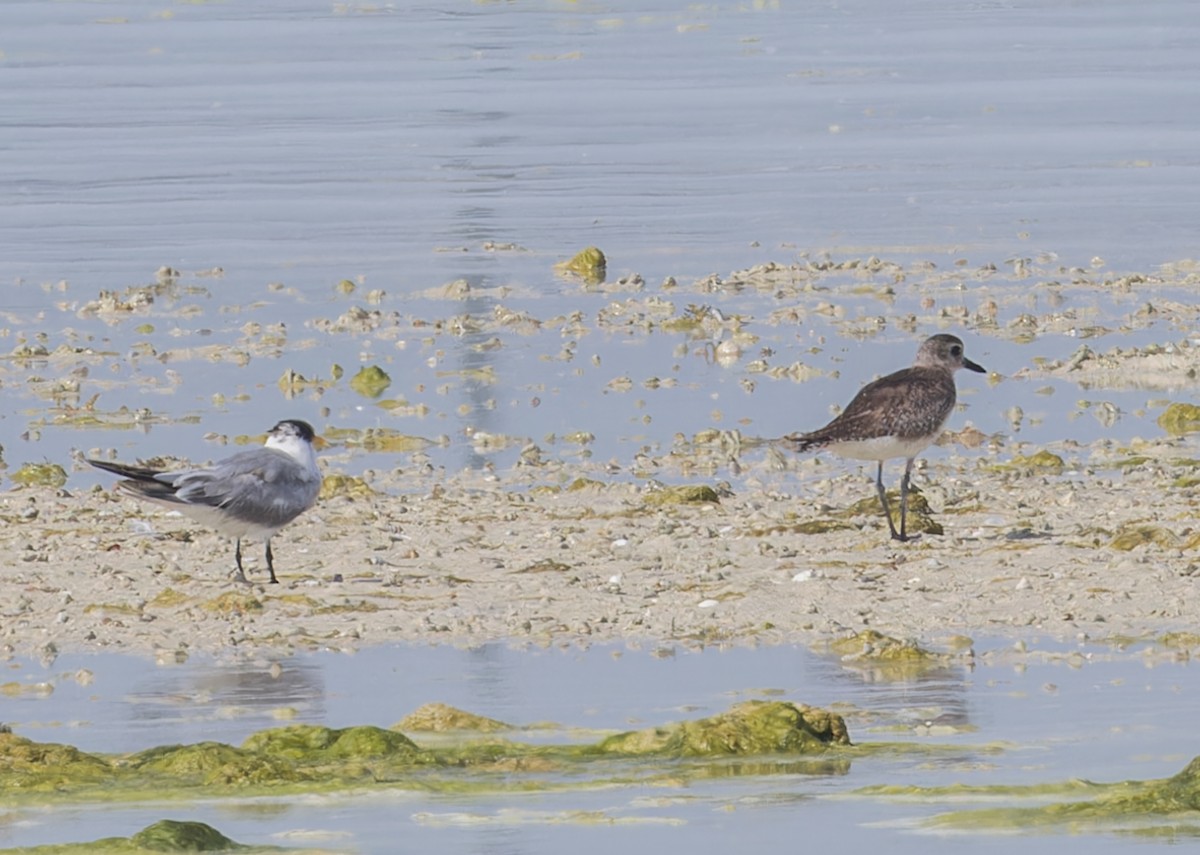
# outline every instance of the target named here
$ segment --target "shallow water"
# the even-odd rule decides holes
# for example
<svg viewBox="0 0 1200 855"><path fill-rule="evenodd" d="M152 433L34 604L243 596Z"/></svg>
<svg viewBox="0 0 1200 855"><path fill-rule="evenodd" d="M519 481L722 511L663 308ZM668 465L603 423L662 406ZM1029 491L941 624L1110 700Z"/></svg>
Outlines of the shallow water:
<svg viewBox="0 0 1200 855"><path fill-rule="evenodd" d="M866 378L909 362L917 341L937 329L959 331L976 361L1005 376L1075 351L1088 324L1108 327L1093 347L1180 341L1192 333L1166 318L1120 329L1159 290L1043 289L1060 265L1148 271L1195 252L1200 21L1189 2L835 4L559 2L379 4L273 1L174 4L13 0L0 4L0 283L0 352L33 342L84 349L68 357L2 360L4 463L67 461L71 449L116 448L123 457L175 454L204 460L226 452L204 434L254 434L281 417L307 418L320 428L386 426L445 442L427 452L446 471L495 467L502 482L516 451L477 448L468 431L532 438L554 456L579 459L579 446L545 437L587 430L594 461L616 461L625 479L637 452L666 453L676 436L715 425L765 437L816 425ZM313 827L348 833L329 845L388 851L400 832L412 850L544 852L774 846L785 840L909 851L961 851L962 840L907 833L913 822L947 805L823 797L872 783L1150 778L1175 773L1190 757L1197 684L1192 664L1134 661L957 667L920 682L884 683L798 649L678 652L516 651L490 644L475 650L394 648L288 659L274 678L265 663L193 662L159 668L125 657L63 657L47 668L22 662L3 679L54 683L50 697L3 698L0 715L24 735L110 751L211 738L235 742L290 709L301 722L387 725L430 699L516 722L545 718L584 728L622 728L708 714L768 688L809 704L848 702L897 722L970 721L979 731L906 736L963 746L948 764L858 759L847 778L746 777L661 789L456 799L397 795L186 807L240 841L295 842L269 835ZM1196 389L1091 390L1060 380L988 384L962 377L963 424L1030 444L1162 434L1153 421L1165 401ZM997 282L899 287L891 297L857 293L854 279L801 299L802 321L773 324L770 314L795 302L752 290L706 292L692 284L703 275L821 255L935 262L939 271L997 264ZM589 243L609 254L609 280L639 272L649 296L744 315L760 341L732 366L707 358L706 340L599 325L599 312L628 293L590 290L551 269ZM177 806L23 811L0 822L4 845L131 833ZM341 384L289 398L276 384L286 369L325 378L333 366L382 365L394 378L387 396L429 407L427 416L395 416ZM182 270L181 290L128 317L80 314L103 290L148 284L161 264ZM449 332L430 326L457 317L490 318L498 304L544 319L581 311L581 330ZM320 331L318 323L367 302L371 288L387 292L377 306L405 318L394 336ZM745 367L763 346L825 374L802 383L766 380ZM1019 314L1076 310L1080 323L1023 340L1007 331ZM685 825L552 825L542 821L577 808ZM420 465L415 456L342 451L330 465L344 471ZM974 330L969 316L988 298L998 301L998 330ZM246 325L285 323L282 346L262 346ZM973 834L972 850L1011 852L1011 838ZM1128 848L1125 837L1089 833L1089 852ZM48 394L36 378L76 377L75 393ZM468 300L447 300L438 289L460 278L477 290ZM1022 746L981 757L976 747L997 739ZM1062 842L1049 834L1019 844L1050 852ZM198 350L246 348L246 364ZM1115 403L1115 421L1079 401ZM1037 271L1026 280L1009 271L1025 257ZM68 679L83 666L96 674L89 686ZM1015 429L1005 414L1015 403L1027 416ZM674 388L646 389L649 378L673 378ZM144 342L172 358L137 357ZM150 417L120 420L112 414L144 408ZM461 376L468 369L491 369L494 380ZM81 470L73 487L102 480ZM851 720L856 739L877 737Z"/></svg>
<svg viewBox="0 0 1200 855"><path fill-rule="evenodd" d="M429 454L450 470L511 466L513 453L475 450L466 435L480 430L531 439L568 458L577 450L545 443L546 435L590 431L593 458L626 466L643 447L661 453L676 435L715 425L766 437L813 426L869 376L909 361L916 342L934 326L961 327L918 309L919 294L900 288L892 301L825 294L848 312L844 319L811 315L801 326L765 323L781 302L758 292L700 294L689 287L695 278L815 253L1007 267L1010 258L1050 258L1085 267L1098 255L1115 271L1149 269L1192 253L1197 212L1195 124L1198 25L1188 3L1012 4L850 4L546 2L401 5L321 2L188 3L157 9L126 2L8 2L0 7L4 171L0 169L0 281L8 282L0 349L36 339L101 351L101 357L14 362L2 382L16 409L0 422L6 463L64 459L71 448L115 447L123 455L217 456L204 432L244 436L287 416L308 418L321 428L388 426L447 442ZM753 351L728 368L703 359L704 345L683 336L594 331L596 314L615 298L554 276L551 265L590 243L608 252L610 280L637 271L652 296L667 275L686 285L673 299L677 315L694 302L745 316L779 365L801 360L840 376L744 390ZM313 332L313 322L363 304L368 289L388 292L380 308L430 320L489 315L498 303L545 319L579 309L590 333L521 335L441 335L412 331L405 340ZM1003 413L1016 403L1043 420L1017 437L1037 444L1062 438L1061 420L1079 413L1073 383L1036 399L1024 383L990 391L967 383L968 418L987 434L1011 432ZM428 417L395 417L341 386L288 400L275 383L287 369L325 378L333 365L381 364L394 378L388 395L430 407ZM126 318L77 316L101 291L150 282L160 264L183 270L185 284L203 289ZM972 355L1002 375L1075 350L1072 333L1045 332L1028 346L965 331ZM1115 424L1071 423L1071 439L1154 434L1159 393L1099 392L1122 411ZM1030 282L1014 279L938 295L938 310L999 298L1001 327L1029 308ZM247 322L288 324L285 347L256 353L243 365L186 349L239 343ZM1114 328L1140 302L1097 290L1067 297L1066 307ZM84 372L77 393L54 398L26 387L29 377ZM1119 342L1176 341L1184 334L1163 320ZM479 289L469 301L428 298L429 291L460 278ZM357 454L336 465L350 472L411 462ZM168 364L130 358L141 342L176 350ZM151 410L127 429L105 428L121 408ZM91 403L102 419L81 429L75 408ZM348 278L361 283L355 296L335 296L334 284ZM495 380L463 379L456 370L493 368ZM676 378L676 389L643 390L649 378ZM915 310L920 323L909 333L894 320ZM607 384L626 375L634 391L613 394ZM578 337L569 361L553 357Z"/></svg>
<svg viewBox="0 0 1200 855"><path fill-rule="evenodd" d="M4 717L21 736L109 752L212 739L236 744L256 730L295 720L338 727L360 724L391 725L423 703L440 701L516 724L550 722L579 731L536 731L528 738L547 741L592 740L596 734L716 714L746 698L765 697L844 709L854 742L905 741L951 748L933 756L882 755L854 759L846 775L748 774L611 787L475 796L398 792L182 804L20 809L0 818L0 844L11 846L129 834L162 817L207 821L241 842L299 842L299 831L322 832L314 843L351 851L384 851L397 833L415 848L435 847L440 851L559 851L566 839L588 853L621 844L642 852L655 845L702 846L713 839L752 846L804 835L857 849L880 844L900 853L963 846L963 837L918 835L921 819L946 811L1008 803L1003 797L837 798L874 784L928 786L1053 783L1079 778L1102 782L1172 776L1196 751L1191 738L1200 689L1195 666L1157 650L1045 644L1032 638L1025 653L999 641L978 643L975 667L959 662L904 680L797 647L690 650L682 647L517 649L494 643L471 649L391 646L350 654L320 653L281 659L273 676L269 661L191 661L167 664L114 655L64 656L49 664L10 661L5 679L24 684L49 683L54 692L5 698ZM1112 851L1124 838L1104 829L1073 829L1096 851ZM1029 836L1020 846L1042 853L1060 847L1061 828ZM997 851L1013 843L1007 836L973 831L970 846ZM600 811L608 818L595 823L569 817L576 811ZM80 668L92 673L90 684L79 685Z"/></svg>

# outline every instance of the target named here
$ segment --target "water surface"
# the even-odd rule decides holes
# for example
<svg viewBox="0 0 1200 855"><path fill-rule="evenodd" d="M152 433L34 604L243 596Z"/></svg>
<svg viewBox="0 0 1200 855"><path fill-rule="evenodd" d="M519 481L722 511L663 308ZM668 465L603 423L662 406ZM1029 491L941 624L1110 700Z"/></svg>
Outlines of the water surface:
<svg viewBox="0 0 1200 855"><path fill-rule="evenodd" d="M147 6L128 2L9 2L0 7L0 157L0 273L8 348L33 340L95 348L99 357L13 365L3 384L16 406L0 423L6 462L64 458L70 448L115 447L123 454L215 456L203 433L252 434L282 416L306 417L320 428L389 426L448 441L433 457L451 470L510 465L512 457L477 455L465 439L479 430L540 440L550 433L592 432L595 458L625 465L644 447L661 452L676 435L715 425L768 436L810 426L872 374L907 362L932 321L903 287L890 302L834 294L849 319L814 318L801 330L764 323L781 304L768 294L695 294L689 284L700 276L822 253L979 265L1043 258L1086 267L1099 255L1112 271L1143 270L1192 254L1196 216L1197 33L1189 3L979 3L853 4L560 2L376 4L266 1ZM554 275L552 265L591 243L609 254L609 280L639 272L652 296L669 275L687 286L672 299L677 315L693 302L744 315L780 364L804 360L839 377L745 393L750 353L729 368L677 354L701 350L683 336L587 335L568 364L551 359L573 337L553 328L531 339L502 334L500 349L475 350L491 337L411 335L406 347L361 335L313 333L313 323L364 303L366 290L386 291L382 309L429 320L491 313L499 303L544 319L579 310L588 329L611 299ZM397 418L343 388L288 400L275 383L287 369L326 378L332 365L381 364L395 379L389 394L431 407L426 419ZM76 315L99 291L147 283L164 264L201 290L126 319ZM236 347L247 324L285 322L285 347L241 361L197 355L125 373L135 348ZM971 408L970 419L988 434L1008 430L1003 413L1016 403L1054 423L1074 414L1079 391L1068 386L1054 399L1007 387ZM969 343L973 356L1003 375L1072 352L1079 342L1056 331L1021 346L1001 337ZM939 295L939 309L1000 298L1000 329L1027 310L1030 282L1017 279L982 288L968 277L960 296ZM136 435L63 416L62 407L91 403L102 412L151 409ZM1069 296L1066 307L1116 328L1131 306L1101 291ZM85 371L77 395L56 406L24 388L29 376ZM1135 414L1158 403L1145 393L1108 395L1124 415L1108 429L1125 438L1155 430ZM635 382L677 376L677 390L613 396L606 384L627 374ZM481 294L466 303L426 297L457 278ZM446 369L494 367L491 385L445 378ZM1177 341L1181 333L1159 324L1133 341ZM1042 443L1064 437L1027 424L1022 439ZM334 295L342 278L361 283L355 296ZM895 319L916 309L917 329L896 328ZM1100 433L1083 418L1078 440ZM349 470L397 461L359 460Z"/></svg>
<svg viewBox="0 0 1200 855"><path fill-rule="evenodd" d="M1181 769L1196 751L1190 735L1200 689L1193 664L1147 649L1049 645L1031 639L1031 653L1015 653L1005 641L981 642L974 667L961 660L906 679L796 647L687 650L678 646L519 649L496 643L473 648L387 646L346 654L318 653L277 660L192 660L169 664L116 655L62 655L54 663L11 662L6 680L52 684L54 691L5 700L4 715L17 733L41 741L63 741L90 751L115 752L211 739L237 744L253 731L282 724L277 711L290 710L290 720L341 727L359 724L391 725L423 703L440 701L516 724L551 722L583 732L537 731L528 738L540 741L592 740L596 734L718 714L740 700L765 697L844 709L855 742L905 741L951 748L932 757L897 754L854 759L846 775L747 774L612 787L474 796L403 791L188 804L19 809L0 822L0 841L9 846L127 834L164 816L207 821L242 842L281 840L301 829L322 831L334 847L381 852L398 832L415 847L458 852L503 849L552 853L568 839L590 853L619 843L643 851L655 845L759 844L796 837L858 849L881 844L899 852L959 851L965 840L916 834L921 819L944 811L1005 803L1003 799L932 799L837 798L869 785L1028 785L1080 778L1101 782L1166 777ZM1035 852L1053 852L1064 829L1050 829L1021 841ZM1097 851L1113 851L1122 839L1102 829L1078 830ZM603 811L616 824L560 823L574 811ZM1011 838L974 832L969 845L1000 850ZM90 671L90 682L80 686L79 669Z"/></svg>

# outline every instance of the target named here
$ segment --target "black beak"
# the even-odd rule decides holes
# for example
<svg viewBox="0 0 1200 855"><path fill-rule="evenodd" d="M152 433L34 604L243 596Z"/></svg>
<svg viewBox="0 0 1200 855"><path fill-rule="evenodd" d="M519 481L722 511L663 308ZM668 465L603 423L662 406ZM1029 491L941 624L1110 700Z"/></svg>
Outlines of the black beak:
<svg viewBox="0 0 1200 855"><path fill-rule="evenodd" d="M986 373L986 369L969 359L965 357L963 359L963 367L964 367L974 372L981 373Z"/></svg>

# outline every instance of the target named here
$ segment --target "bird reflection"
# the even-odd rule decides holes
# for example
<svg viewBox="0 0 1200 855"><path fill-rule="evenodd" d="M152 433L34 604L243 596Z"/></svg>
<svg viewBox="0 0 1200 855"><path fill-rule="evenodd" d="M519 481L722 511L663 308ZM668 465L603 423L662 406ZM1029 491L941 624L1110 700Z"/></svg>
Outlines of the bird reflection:
<svg viewBox="0 0 1200 855"><path fill-rule="evenodd" d="M188 666L178 670L156 671L132 692L127 699L135 705L132 714L135 720L148 721L202 717L208 712L229 708L241 708L257 712L296 707L303 708L307 716L320 717L325 713L325 687L320 668L289 659L286 664L240 663L235 666Z"/></svg>

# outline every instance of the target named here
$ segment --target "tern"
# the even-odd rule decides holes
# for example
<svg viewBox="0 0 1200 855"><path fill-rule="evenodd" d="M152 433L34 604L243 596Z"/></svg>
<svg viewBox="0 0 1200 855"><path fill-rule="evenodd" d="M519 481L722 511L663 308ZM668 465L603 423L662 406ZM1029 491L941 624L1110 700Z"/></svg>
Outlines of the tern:
<svg viewBox="0 0 1200 855"><path fill-rule="evenodd" d="M315 433L311 425L302 420L282 420L268 431L264 446L239 453L206 467L164 471L115 462L87 459L90 465L125 478L116 485L132 495L176 510L230 538L235 539L236 579L247 582L243 567L240 544L243 539L263 539L270 582L277 583L270 540L273 535L316 503L322 482L313 445Z"/></svg>

